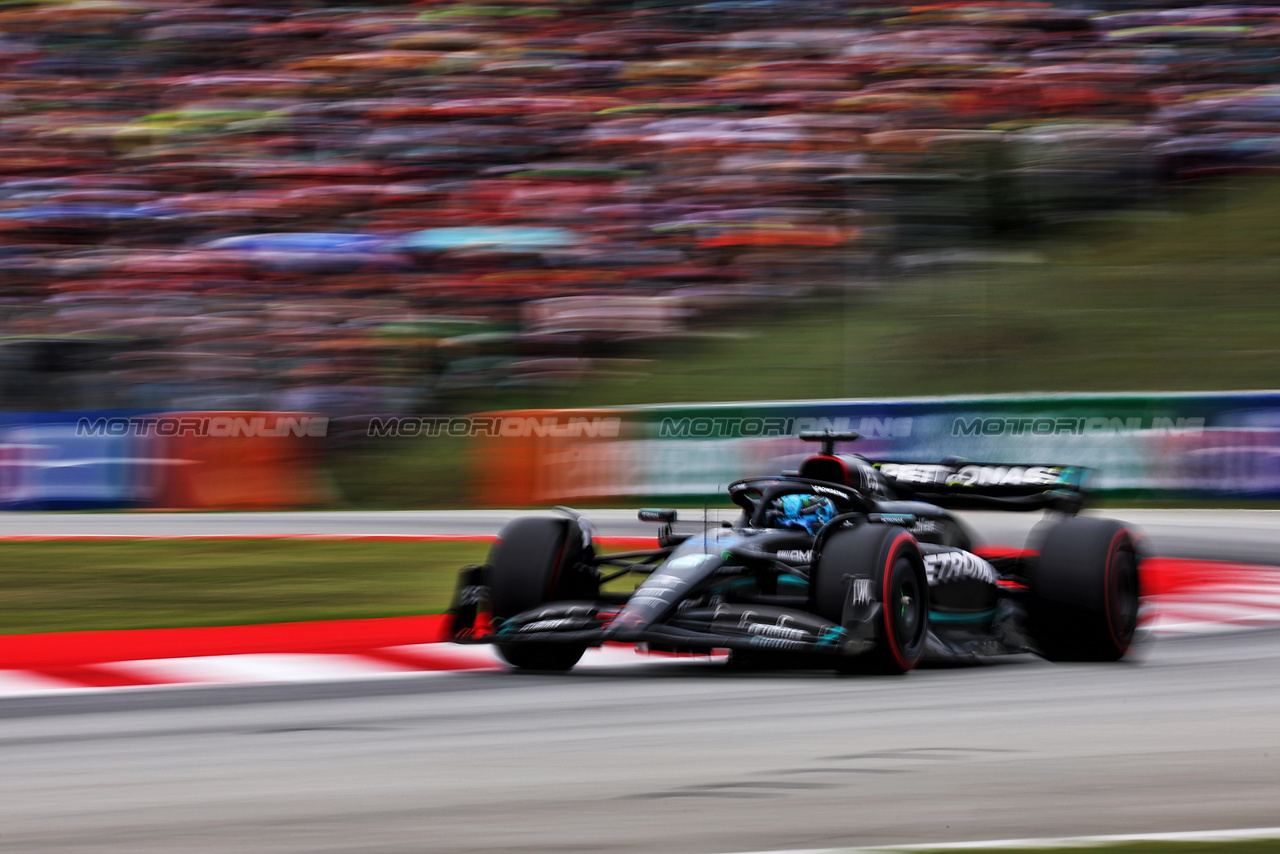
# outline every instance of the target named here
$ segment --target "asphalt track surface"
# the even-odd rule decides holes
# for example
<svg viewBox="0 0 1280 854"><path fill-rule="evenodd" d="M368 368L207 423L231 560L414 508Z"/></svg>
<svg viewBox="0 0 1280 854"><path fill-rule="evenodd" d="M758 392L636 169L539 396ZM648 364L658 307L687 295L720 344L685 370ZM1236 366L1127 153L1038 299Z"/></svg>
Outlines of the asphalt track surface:
<svg viewBox="0 0 1280 854"><path fill-rule="evenodd" d="M1164 641L1147 650L1141 663L1065 666L1020 656L992 666L919 670L905 677L841 678L823 673L735 674L716 664L675 662L549 677L499 672L433 676L330 686L144 691L0 710L0 742L7 772L0 778L0 849L18 852L508 852L625 851L717 852L979 839L1275 826L1280 790L1280 633L1260 632Z"/></svg>
<svg viewBox="0 0 1280 854"><path fill-rule="evenodd" d="M328 684L86 692L0 701L0 743L7 773L0 775L0 851L31 852L461 852L670 851L690 854L1021 837L1159 832L1276 826L1280 805L1280 631L1166 639L1142 648L1135 661L1109 665L1051 665L1028 655L1001 659L986 666L919 670L905 677L838 677L825 673L736 673L719 664L680 659L546 676L501 672L415 675ZM66 533L128 533L124 521L147 520L150 533L487 533L459 530L459 519L435 520L454 530L432 531L425 516L379 521L372 516L309 518L310 529L245 530L236 514L215 514L219 531L193 516L27 516ZM1276 514L1229 514L1198 526L1177 515L1141 514L1156 553L1202 542L1196 557L1228 543L1262 558L1280 537ZM84 530L84 519L114 530Z"/></svg>

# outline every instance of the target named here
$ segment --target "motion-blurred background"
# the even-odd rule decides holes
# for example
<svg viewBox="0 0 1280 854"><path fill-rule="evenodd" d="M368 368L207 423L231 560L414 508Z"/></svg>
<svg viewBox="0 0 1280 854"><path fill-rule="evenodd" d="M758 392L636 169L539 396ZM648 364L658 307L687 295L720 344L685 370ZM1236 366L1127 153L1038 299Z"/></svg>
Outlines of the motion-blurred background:
<svg viewBox="0 0 1280 854"><path fill-rule="evenodd" d="M1256 389L1276 386L1280 191L1268 176L1280 166L1280 7L978 0L909 5L829 0L371 2L7 2L0 13L0 506L438 506L478 501L469 439L369 436L371 417L456 415L497 409L804 398L878 398L1010 392ZM76 437L78 418L163 412L314 413L330 419L323 440L157 449L143 437Z"/></svg>

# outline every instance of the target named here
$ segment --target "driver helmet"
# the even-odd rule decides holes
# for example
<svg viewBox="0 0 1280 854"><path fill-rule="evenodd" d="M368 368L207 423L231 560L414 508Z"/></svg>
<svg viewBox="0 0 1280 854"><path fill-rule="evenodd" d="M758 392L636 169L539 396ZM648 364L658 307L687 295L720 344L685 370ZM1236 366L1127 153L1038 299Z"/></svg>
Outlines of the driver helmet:
<svg viewBox="0 0 1280 854"><path fill-rule="evenodd" d="M790 494L774 500L773 523L776 527L801 529L813 534L833 519L836 514L834 505L830 498L824 496L809 494Z"/></svg>

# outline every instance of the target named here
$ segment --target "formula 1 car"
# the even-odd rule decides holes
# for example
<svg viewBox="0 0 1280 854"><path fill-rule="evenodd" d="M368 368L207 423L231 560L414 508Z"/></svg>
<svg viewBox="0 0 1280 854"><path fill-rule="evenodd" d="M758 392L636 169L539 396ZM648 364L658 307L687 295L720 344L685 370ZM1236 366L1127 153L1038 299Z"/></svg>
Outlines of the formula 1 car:
<svg viewBox="0 0 1280 854"><path fill-rule="evenodd" d="M906 673L925 659L978 659L993 654L1033 652L1055 661L1111 661L1128 652L1138 623L1140 538L1120 522L1076 515L1082 504L1084 469L1062 466L1011 466L948 460L935 464L877 462L835 451L836 442L856 440L857 433L800 434L823 445L792 474L738 480L727 491L741 512L735 524L704 525L700 534L674 534L675 510L641 510L640 519L660 523L657 549L604 555L595 551L591 524L581 513L561 507L562 515L519 518L502 528L485 564L462 569L452 610L456 642L495 644L501 657L516 668L567 671L591 648L609 642L642 644L654 651L702 653L728 649L731 664L827 666L842 672ZM974 547L968 529L949 509L1052 510L1033 532L1034 549ZM634 590L611 592L610 583L632 573L647 576Z"/></svg>

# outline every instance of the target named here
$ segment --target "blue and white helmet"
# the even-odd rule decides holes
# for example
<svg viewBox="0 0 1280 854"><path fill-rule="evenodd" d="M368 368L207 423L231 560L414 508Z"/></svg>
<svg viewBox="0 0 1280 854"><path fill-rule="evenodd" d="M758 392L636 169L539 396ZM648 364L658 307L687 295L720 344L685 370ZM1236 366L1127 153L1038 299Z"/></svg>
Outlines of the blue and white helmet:
<svg viewBox="0 0 1280 854"><path fill-rule="evenodd" d="M836 515L836 509L830 498L824 496L808 494L792 494L782 496L774 500L774 509L772 515L772 524L777 527L802 529L811 534L815 534Z"/></svg>

